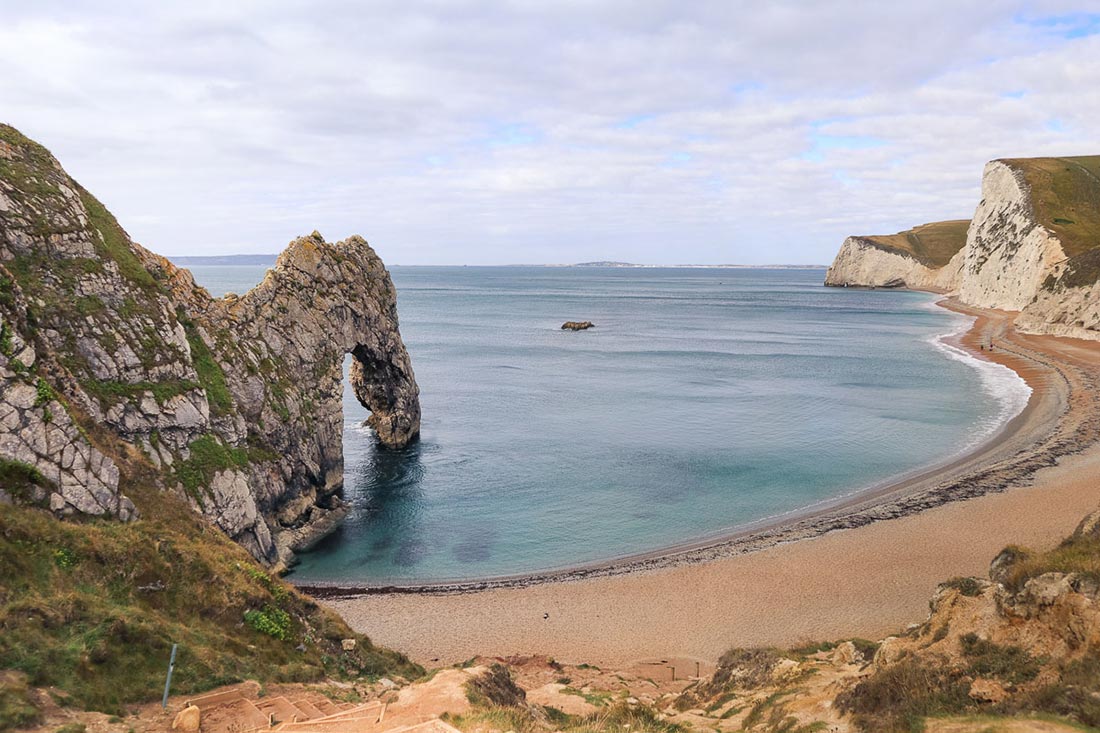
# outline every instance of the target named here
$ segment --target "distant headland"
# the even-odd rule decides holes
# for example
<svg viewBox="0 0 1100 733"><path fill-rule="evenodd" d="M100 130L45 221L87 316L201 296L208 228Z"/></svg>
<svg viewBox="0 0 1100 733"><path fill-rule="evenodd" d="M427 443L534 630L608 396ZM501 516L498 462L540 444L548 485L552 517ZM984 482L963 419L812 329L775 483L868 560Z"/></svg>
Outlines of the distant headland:
<svg viewBox="0 0 1100 733"><path fill-rule="evenodd" d="M616 261L590 261L577 263L520 263L504 265L479 265L489 267L565 267L588 268L689 268L712 269L777 269L804 270L827 269L828 265L808 264L775 264L757 265L735 264L644 264ZM278 255L274 254L234 254L230 255L198 256L168 256L169 260L176 265L185 267L200 266L274 266Z"/></svg>

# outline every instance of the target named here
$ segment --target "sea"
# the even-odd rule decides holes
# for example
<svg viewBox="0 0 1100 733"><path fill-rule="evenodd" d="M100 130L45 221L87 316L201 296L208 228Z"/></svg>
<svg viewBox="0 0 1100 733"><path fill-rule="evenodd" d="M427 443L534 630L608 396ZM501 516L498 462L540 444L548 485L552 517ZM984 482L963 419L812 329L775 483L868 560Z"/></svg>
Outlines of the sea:
<svg viewBox="0 0 1100 733"><path fill-rule="evenodd" d="M824 270L553 267L392 267L402 333L420 386L423 418L421 439L401 451L379 445L344 377L345 497L353 508L343 526L302 557L291 577L298 583L413 585L540 573L600 563L715 538L829 504L959 456L990 437L1025 406L1030 389L1012 370L972 357L949 343L971 320L935 305L936 296L914 292L824 288ZM244 292L263 278L264 266L192 266L196 280L215 295ZM592 320L596 327L576 333L559 328L567 320Z"/></svg>

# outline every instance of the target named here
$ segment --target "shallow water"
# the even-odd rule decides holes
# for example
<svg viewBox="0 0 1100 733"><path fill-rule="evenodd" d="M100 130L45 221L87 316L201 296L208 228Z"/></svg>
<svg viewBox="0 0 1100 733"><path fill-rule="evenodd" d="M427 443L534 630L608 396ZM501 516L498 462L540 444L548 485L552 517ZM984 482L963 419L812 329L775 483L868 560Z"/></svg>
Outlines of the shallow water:
<svg viewBox="0 0 1100 733"><path fill-rule="evenodd" d="M856 491L957 454L990 434L1026 402L1027 387L1007 369L977 362L938 338L963 327L969 320L931 305L932 295L822 288L823 271L774 270L400 267L391 270L399 295L400 324L422 392L422 440L402 451L382 450L362 423L367 413L345 389L345 492L354 509L343 527L300 561L296 580L380 583L487 577L559 568L658 549L713 535ZM214 293L245 290L263 277L263 267L193 267L194 276ZM592 320L597 327L585 332L561 332L564 320Z"/></svg>

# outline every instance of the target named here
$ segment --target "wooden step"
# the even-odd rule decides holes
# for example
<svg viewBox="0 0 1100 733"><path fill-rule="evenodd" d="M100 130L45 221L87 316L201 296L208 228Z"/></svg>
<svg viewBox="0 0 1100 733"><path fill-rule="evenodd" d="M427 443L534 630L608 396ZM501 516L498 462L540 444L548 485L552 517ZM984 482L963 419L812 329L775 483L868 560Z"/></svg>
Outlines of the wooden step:
<svg viewBox="0 0 1100 733"><path fill-rule="evenodd" d="M325 717L325 714L309 701L305 699L298 699L293 701L293 705L300 710L302 714L298 719L299 721L312 720Z"/></svg>
<svg viewBox="0 0 1100 733"><path fill-rule="evenodd" d="M380 712L383 705L379 700L373 700L366 703L357 705L347 710L342 710L319 719L321 721L327 721L350 717L355 718L364 717L368 717L373 714L376 718Z"/></svg>
<svg viewBox="0 0 1100 733"><path fill-rule="evenodd" d="M233 701L252 697L261 687L254 682L243 682L243 683L204 694L199 694L195 697L188 700L184 705L193 705L200 710L208 710Z"/></svg>
<svg viewBox="0 0 1100 733"><path fill-rule="evenodd" d="M256 702L256 706L267 715L273 716L275 721L279 723L286 722L294 722L301 719L302 714L300 710L284 696L260 699Z"/></svg>
<svg viewBox="0 0 1100 733"><path fill-rule="evenodd" d="M269 715L258 708L249 700L241 698L234 701L215 706L203 715L202 726L203 733L235 733L239 731L261 728L266 730L269 726Z"/></svg>
<svg viewBox="0 0 1100 733"><path fill-rule="evenodd" d="M377 716L372 715L366 717L356 718L352 717L332 720L313 720L280 725L275 729L280 733L364 733L375 730L377 723Z"/></svg>
<svg viewBox="0 0 1100 733"><path fill-rule="evenodd" d="M437 718L435 718L418 723L412 725L402 726L390 729L384 729L385 733L461 733L457 728Z"/></svg>

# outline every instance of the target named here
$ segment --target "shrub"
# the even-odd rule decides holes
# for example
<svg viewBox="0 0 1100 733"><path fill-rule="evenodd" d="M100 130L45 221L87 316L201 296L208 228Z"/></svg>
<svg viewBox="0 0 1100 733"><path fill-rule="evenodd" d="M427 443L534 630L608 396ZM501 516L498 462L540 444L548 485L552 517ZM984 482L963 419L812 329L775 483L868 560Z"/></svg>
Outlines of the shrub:
<svg viewBox="0 0 1100 733"><path fill-rule="evenodd" d="M1035 678L1041 668L1041 661L1033 657L1025 650L1016 646L1002 646L979 638L973 632L960 637L961 650L970 664L969 671L976 676L991 676L1013 684L1029 681Z"/></svg>
<svg viewBox="0 0 1100 733"><path fill-rule="evenodd" d="M975 597L981 595L982 589L982 585L980 581L972 577L953 577L940 585L957 590L960 594L970 597Z"/></svg>
<svg viewBox="0 0 1100 733"><path fill-rule="evenodd" d="M0 673L0 731L5 731L16 728L26 727L37 723L40 719L40 712L34 703L30 695L30 690L22 676L9 673Z"/></svg>
<svg viewBox="0 0 1100 733"><path fill-rule="evenodd" d="M51 386L42 378L38 378L36 382L36 395L35 406L40 407L56 399L57 395Z"/></svg>
<svg viewBox="0 0 1100 733"><path fill-rule="evenodd" d="M259 632L265 634L281 641L289 640L291 633L291 617L286 611L271 605L265 605L262 610L249 610L244 615L244 620L250 627Z"/></svg>
<svg viewBox="0 0 1100 733"><path fill-rule="evenodd" d="M0 488L7 492L10 496L23 501L29 501L36 487L47 487L51 484L36 467L22 462L4 458L0 458Z"/></svg>
<svg viewBox="0 0 1100 733"><path fill-rule="evenodd" d="M55 733L85 733L86 729L86 725L85 724L73 722L74 723L68 723L57 728Z"/></svg>
<svg viewBox="0 0 1100 733"><path fill-rule="evenodd" d="M485 706L508 707L522 706L526 701L526 695L523 689L515 684L508 669L501 664L493 664L487 671L471 679L466 685L467 697L472 705Z"/></svg>
<svg viewBox="0 0 1100 733"><path fill-rule="evenodd" d="M927 663L914 659L906 659L879 671L838 696L835 703L837 710L852 715L853 721L860 729L869 733L894 733L919 728L921 718L931 715L945 715L962 713L971 706L968 681L943 663Z"/></svg>

